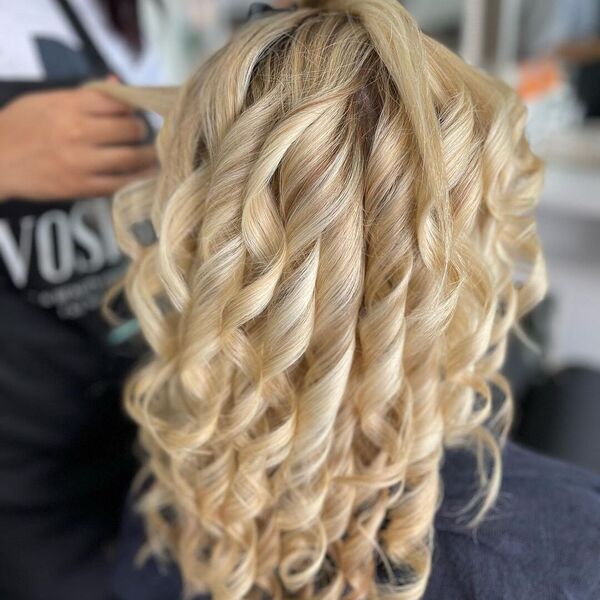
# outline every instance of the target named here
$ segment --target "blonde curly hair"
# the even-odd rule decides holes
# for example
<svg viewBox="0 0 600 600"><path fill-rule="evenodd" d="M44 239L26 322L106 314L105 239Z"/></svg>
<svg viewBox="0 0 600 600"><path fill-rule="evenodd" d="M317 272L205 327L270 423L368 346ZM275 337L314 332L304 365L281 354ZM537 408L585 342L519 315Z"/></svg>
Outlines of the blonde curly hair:
<svg viewBox="0 0 600 600"><path fill-rule="evenodd" d="M494 502L500 480L501 446L511 419L510 389L499 373L510 328L544 296L545 274L533 213L543 170L524 139L525 110L510 88L471 67L422 32L396 0L333 0L301 3L300 9L269 15L247 24L175 93L111 87L112 94L167 113L158 141L162 169L157 179L130 186L117 197L115 215L119 243L132 260L122 286L153 354L130 378L126 391L126 407L138 425L152 480L140 501L152 552L166 551L179 565L189 595L208 590L216 600L249 598L416 599L423 595L430 573L435 512L441 500L440 465L447 447L471 447L481 459L479 516ZM139 243L134 224L149 218L158 237L153 244Z"/></svg>

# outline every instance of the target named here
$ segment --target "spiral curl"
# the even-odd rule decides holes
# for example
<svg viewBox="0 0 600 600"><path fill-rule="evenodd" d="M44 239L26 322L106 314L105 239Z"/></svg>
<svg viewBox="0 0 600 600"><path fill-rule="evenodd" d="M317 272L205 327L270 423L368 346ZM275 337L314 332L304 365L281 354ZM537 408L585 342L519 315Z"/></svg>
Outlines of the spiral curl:
<svg viewBox="0 0 600 600"><path fill-rule="evenodd" d="M301 8L251 22L192 76L180 91L158 139L162 169L157 180L143 182L120 193L115 210L118 239L133 261L122 284L153 355L129 378L125 404L139 428L152 482L140 501L153 553L166 552L179 563L188 594L209 591L216 600L249 598L416 599L423 596L431 567L434 516L441 500L440 465L447 447L472 447L482 459L479 517L494 503L500 480L502 443L511 419L510 387L499 373L510 329L545 293L545 274L533 213L541 182L541 166L524 139L525 111L510 88L470 67L423 33L396 0L303 2ZM145 247L136 241L130 226L143 218L152 221L158 240ZM494 402L493 389L502 390L504 402Z"/></svg>

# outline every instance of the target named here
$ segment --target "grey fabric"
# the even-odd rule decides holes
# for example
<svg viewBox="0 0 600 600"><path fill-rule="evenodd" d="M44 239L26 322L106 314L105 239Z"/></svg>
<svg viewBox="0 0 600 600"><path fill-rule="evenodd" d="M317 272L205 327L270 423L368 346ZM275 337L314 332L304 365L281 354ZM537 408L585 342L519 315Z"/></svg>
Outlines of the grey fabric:
<svg viewBox="0 0 600 600"><path fill-rule="evenodd" d="M600 598L600 477L570 465L546 458L509 443L504 455L504 478L498 502L482 524L474 531L460 525L452 514L473 494L473 460L464 454L457 454L451 457L444 470L445 500L436 521L436 541L432 574L425 600L519 600L523 599L558 600L595 600Z"/></svg>

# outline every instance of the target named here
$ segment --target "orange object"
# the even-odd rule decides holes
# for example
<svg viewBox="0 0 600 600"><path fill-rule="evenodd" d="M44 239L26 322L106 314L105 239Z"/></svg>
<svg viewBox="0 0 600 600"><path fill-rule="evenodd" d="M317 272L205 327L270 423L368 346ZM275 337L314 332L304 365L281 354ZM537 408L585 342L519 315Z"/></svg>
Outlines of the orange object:
<svg viewBox="0 0 600 600"><path fill-rule="evenodd" d="M519 70L517 87L517 91L521 98L526 101L534 100L551 92L563 85L564 79L562 70L557 60L550 57L526 61L520 65Z"/></svg>

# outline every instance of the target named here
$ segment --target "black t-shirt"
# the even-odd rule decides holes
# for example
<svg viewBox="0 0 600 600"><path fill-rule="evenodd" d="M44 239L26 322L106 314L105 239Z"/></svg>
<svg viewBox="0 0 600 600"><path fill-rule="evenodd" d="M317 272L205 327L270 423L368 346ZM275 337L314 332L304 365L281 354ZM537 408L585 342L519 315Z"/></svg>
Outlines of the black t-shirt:
<svg viewBox="0 0 600 600"><path fill-rule="evenodd" d="M561 462L545 458L510 443L504 450L504 475L498 502L476 529L468 528L457 515L467 504L477 489L475 479L475 460L471 454L453 450L447 454L442 472L445 496L435 522L435 542L431 577L423 600L597 600L600 596L600 477ZM152 558L141 567L136 567L135 558L145 539L141 519L129 508L123 521L117 565L112 582L116 600L180 600L182 591L178 569L172 564L157 564ZM194 600L209 600L206 596Z"/></svg>
<svg viewBox="0 0 600 600"><path fill-rule="evenodd" d="M129 347L111 345L108 340L109 328L98 310L102 297L126 266L116 244L111 223L110 198L85 198L65 201L35 201L15 199L0 203L0 527L0 598L14 600L68 599L107 600L108 543L114 538L123 501L135 467L131 449L134 432L121 407L121 383L136 354ZM34 2L3 2L2 19L4 41L0 42L0 106L25 93L80 84L88 79L104 76L109 70L69 5L57 0L43 0Z"/></svg>

